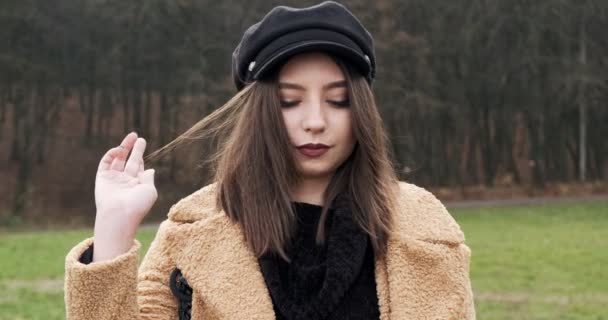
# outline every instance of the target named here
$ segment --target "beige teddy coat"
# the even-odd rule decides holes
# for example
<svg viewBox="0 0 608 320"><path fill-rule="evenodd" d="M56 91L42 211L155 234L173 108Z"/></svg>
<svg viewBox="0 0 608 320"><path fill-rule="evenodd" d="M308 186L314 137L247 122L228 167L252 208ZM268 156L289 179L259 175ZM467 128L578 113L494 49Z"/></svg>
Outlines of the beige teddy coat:
<svg viewBox="0 0 608 320"><path fill-rule="evenodd" d="M256 258L245 242L239 227L231 222L223 212L214 209L214 185L211 184L184 198L171 207L166 220L162 222L156 235L140 266L138 267L140 244L136 239L129 251L111 260L84 265L78 259L92 243L92 238L86 239L70 250L65 259L65 298L67 319L75 320L177 319L177 303L169 288L169 277L172 270L177 266L193 289L192 319L275 319L272 302ZM408 183L400 182L401 191L398 214L395 218L395 232L389 238L386 258L375 260L375 276L381 319L476 319L469 274L470 249L464 242L464 236L459 226L437 198L427 190Z"/></svg>

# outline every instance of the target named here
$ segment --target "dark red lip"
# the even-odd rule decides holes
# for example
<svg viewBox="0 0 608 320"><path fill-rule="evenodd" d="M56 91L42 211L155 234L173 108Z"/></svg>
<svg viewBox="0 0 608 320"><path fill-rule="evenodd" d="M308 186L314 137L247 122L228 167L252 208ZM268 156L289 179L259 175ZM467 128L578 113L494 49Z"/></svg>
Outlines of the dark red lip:
<svg viewBox="0 0 608 320"><path fill-rule="evenodd" d="M302 154L309 157L318 157L322 155L328 151L330 147L324 144L318 143L316 144L310 143L308 144L304 144L297 147L298 151Z"/></svg>
<svg viewBox="0 0 608 320"><path fill-rule="evenodd" d="M324 144L316 144L308 143L310 144L306 144L298 146L298 148L316 149L327 148L329 148L330 147Z"/></svg>

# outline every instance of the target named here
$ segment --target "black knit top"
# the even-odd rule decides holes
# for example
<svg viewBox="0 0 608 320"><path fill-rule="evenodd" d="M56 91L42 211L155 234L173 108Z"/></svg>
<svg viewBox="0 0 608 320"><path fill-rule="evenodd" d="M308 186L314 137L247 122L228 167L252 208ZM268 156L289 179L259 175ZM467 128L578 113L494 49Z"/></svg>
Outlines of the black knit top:
<svg viewBox="0 0 608 320"><path fill-rule="evenodd" d="M345 208L331 208L326 223L326 240L323 246L316 246L315 235L322 208L321 206L300 202L293 202L298 216L298 228L292 245L287 253L292 261L288 263L276 255L265 255L258 260L273 302L275 313L278 319L298 320L303 319L379 319L379 312L374 271L374 253L368 236L356 225L349 210Z"/></svg>

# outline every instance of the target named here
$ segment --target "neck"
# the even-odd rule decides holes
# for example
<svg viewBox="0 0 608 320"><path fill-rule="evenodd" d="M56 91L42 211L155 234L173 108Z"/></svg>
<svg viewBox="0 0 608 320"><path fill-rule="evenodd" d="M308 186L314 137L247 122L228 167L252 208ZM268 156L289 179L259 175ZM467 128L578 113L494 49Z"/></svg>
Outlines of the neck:
<svg viewBox="0 0 608 320"><path fill-rule="evenodd" d="M323 195L330 181L331 176L328 177L318 178L312 178L302 179L292 190L292 201L309 203L318 205L323 206Z"/></svg>

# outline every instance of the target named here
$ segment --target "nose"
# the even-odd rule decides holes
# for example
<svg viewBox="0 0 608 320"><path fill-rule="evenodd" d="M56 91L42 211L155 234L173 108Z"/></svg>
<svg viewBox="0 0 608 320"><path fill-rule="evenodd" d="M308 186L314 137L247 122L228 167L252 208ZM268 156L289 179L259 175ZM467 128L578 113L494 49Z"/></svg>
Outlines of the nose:
<svg viewBox="0 0 608 320"><path fill-rule="evenodd" d="M319 100L315 100L315 102L310 104L305 108L303 120L302 124L305 131L314 133L323 132L326 127L326 122L324 113L322 109L322 105Z"/></svg>

